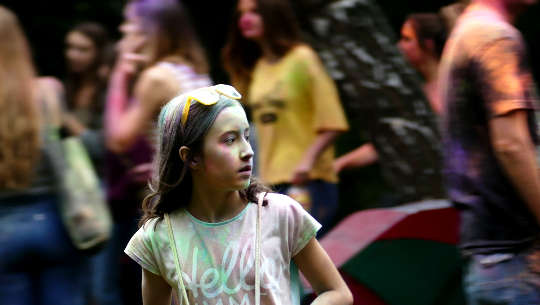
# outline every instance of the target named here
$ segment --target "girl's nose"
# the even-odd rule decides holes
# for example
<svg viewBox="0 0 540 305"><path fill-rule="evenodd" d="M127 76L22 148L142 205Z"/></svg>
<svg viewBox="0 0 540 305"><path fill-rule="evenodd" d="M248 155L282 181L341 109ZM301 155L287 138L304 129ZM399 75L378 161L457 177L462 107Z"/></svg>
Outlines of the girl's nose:
<svg viewBox="0 0 540 305"><path fill-rule="evenodd" d="M242 150L240 154L240 158L245 161L250 159L253 157L254 153L249 142L246 141L244 149Z"/></svg>

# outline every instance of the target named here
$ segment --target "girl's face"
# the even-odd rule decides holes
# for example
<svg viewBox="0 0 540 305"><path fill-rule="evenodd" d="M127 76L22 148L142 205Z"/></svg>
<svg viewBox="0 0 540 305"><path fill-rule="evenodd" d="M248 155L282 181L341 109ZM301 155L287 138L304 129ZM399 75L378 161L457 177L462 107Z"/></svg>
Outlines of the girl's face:
<svg viewBox="0 0 540 305"><path fill-rule="evenodd" d="M401 31L401 37L399 41L398 46L404 55L414 68L418 68L420 65L425 54L420 46L416 33L413 26L412 27L411 21L407 20L403 25Z"/></svg>
<svg viewBox="0 0 540 305"><path fill-rule="evenodd" d="M253 151L248 141L249 135L249 124L245 112L241 106L237 105L223 109L204 138L202 156L201 176L210 187L228 191L246 189L249 185L253 159Z"/></svg>
<svg viewBox="0 0 540 305"><path fill-rule="evenodd" d="M96 59L97 55L97 51L96 47L91 39L80 32L72 31L67 34L65 42L66 44L65 54L69 71L76 73L82 73L88 71L94 63Z"/></svg>
<svg viewBox="0 0 540 305"><path fill-rule="evenodd" d="M238 26L244 38L248 39L257 40L262 38L264 31L264 27L261 15L258 13L256 0L240 0L238 4L238 9L239 15L238 22Z"/></svg>

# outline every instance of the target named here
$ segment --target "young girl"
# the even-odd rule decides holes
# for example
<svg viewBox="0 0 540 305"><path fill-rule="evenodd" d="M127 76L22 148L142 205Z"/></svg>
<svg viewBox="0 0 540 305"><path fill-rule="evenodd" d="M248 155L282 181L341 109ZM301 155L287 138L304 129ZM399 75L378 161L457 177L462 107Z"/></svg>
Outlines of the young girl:
<svg viewBox="0 0 540 305"><path fill-rule="evenodd" d="M290 289L298 282L290 275L289 266L293 260L318 294L313 304L352 304L352 295L331 261L314 236L321 226L297 202L284 195L271 193L251 177L253 153L248 141L249 127L245 112L238 101L240 95L232 86L217 85L189 92L173 99L162 110L159 117L159 141L155 163L155 176L151 184L151 192L143 202L144 215L140 223L141 227L128 243L125 252L143 267L143 303L170 305L172 289L176 291L182 304L260 304L294 304L299 304L299 300Z"/></svg>
<svg viewBox="0 0 540 305"><path fill-rule="evenodd" d="M114 52L107 31L102 25L92 22L85 22L77 25L68 32L65 39L65 53L67 73L64 83L67 110L63 117L65 130L71 135L80 137L91 157L95 168L102 174L105 151L103 129L103 116L107 83L111 62L114 56Z"/></svg>

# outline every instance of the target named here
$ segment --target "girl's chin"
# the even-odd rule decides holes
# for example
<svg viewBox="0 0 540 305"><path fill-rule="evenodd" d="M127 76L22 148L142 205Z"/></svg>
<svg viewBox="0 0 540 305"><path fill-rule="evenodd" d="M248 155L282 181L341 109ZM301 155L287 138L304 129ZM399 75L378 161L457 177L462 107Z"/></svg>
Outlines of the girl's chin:
<svg viewBox="0 0 540 305"><path fill-rule="evenodd" d="M251 179L247 179L244 183L241 184L237 190L239 190L239 191L247 189L250 185Z"/></svg>

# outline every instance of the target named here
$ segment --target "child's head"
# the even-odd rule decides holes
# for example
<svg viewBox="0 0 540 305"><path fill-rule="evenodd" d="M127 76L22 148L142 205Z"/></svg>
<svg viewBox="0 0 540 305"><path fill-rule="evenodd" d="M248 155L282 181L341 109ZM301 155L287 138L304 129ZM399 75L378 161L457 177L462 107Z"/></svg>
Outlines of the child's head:
<svg viewBox="0 0 540 305"><path fill-rule="evenodd" d="M149 65L161 61L165 58L178 56L192 65L197 72L203 73L207 73L207 63L203 48L201 46L195 30L192 25L188 14L181 1L175 0L130 0L127 4L124 11L125 19L123 27L124 36L123 40L136 39L137 37L130 38L138 35L146 38L146 42L140 51L150 57ZM127 30L132 27L136 30ZM139 33L130 33L130 31L134 31Z"/></svg>
<svg viewBox="0 0 540 305"><path fill-rule="evenodd" d="M161 217L166 213L188 204L191 199L193 183L205 183L209 189L232 191L239 191L243 199L254 201L257 193L261 190L261 186L251 180L251 170L253 153L248 141L249 125L244 111L238 100L240 96L232 86L219 85L198 89L176 97L164 106L158 119L159 135L159 143L156 156L154 177L151 186L151 194L144 200L143 207L145 213L142 222L155 217Z"/></svg>
<svg viewBox="0 0 540 305"><path fill-rule="evenodd" d="M295 46L302 42L302 37L299 25L289 0L240 0L237 5L233 20L230 26L228 37L228 41L223 50L222 55L225 68L230 74L232 80L245 86L242 82L247 82L250 77L251 71L259 58L263 55L261 46L265 44L276 57L282 57Z"/></svg>
<svg viewBox="0 0 540 305"><path fill-rule="evenodd" d="M417 69L425 62L427 57L432 57L438 60L440 58L446 38L446 29L443 20L438 14L432 13L419 13L409 15L403 25L401 31L401 37L398 46L404 54L408 61Z"/></svg>
<svg viewBox="0 0 540 305"><path fill-rule="evenodd" d="M100 67L105 64L106 53L110 44L109 36L107 31L101 24L93 22L84 22L77 25L67 33L65 40L66 45L65 52L68 73L74 75L78 75L91 72L97 75Z"/></svg>

